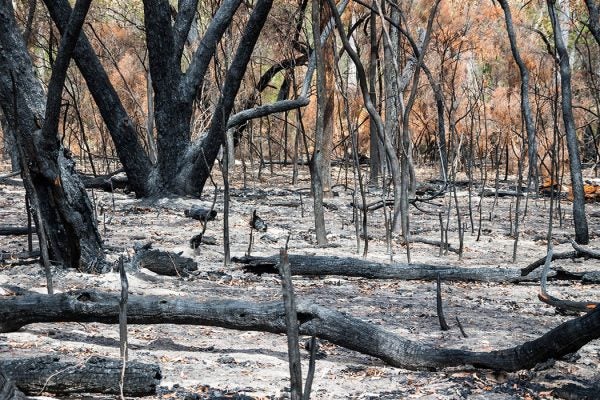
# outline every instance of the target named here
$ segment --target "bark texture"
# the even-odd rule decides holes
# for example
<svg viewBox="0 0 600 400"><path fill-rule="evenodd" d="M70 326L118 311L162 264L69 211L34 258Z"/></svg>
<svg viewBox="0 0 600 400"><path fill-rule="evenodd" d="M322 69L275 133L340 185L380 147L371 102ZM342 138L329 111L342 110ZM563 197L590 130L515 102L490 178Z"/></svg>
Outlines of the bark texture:
<svg viewBox="0 0 600 400"><path fill-rule="evenodd" d="M122 362L119 360L91 357L82 362L66 361L54 356L43 356L23 359L8 359L0 360L0 367L15 383L18 388L27 394L37 395L41 392L65 395L73 393L85 393L120 394L119 382L121 378ZM146 396L156 394L156 388L160 384L161 376L160 368L156 365L133 362L128 362L125 369L124 384L124 396Z"/></svg>

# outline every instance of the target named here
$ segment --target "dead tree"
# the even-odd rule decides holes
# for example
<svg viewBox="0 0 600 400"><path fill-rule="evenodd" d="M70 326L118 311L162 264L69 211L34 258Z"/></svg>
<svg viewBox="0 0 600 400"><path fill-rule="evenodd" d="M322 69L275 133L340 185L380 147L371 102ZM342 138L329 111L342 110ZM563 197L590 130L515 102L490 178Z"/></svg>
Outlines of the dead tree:
<svg viewBox="0 0 600 400"><path fill-rule="evenodd" d="M91 203L74 169L74 164L65 150L61 148L56 132L58 123L62 89L71 51L87 10L86 2L79 2L63 36L48 88L48 96L44 95L41 83L36 76L24 41L15 20L11 1L0 0L0 106L16 134L16 142L20 155L21 169L26 190L36 213L36 227L42 251L49 253L43 256L46 261L89 271L103 270L103 255L101 241L93 215Z"/></svg>
<svg viewBox="0 0 600 400"><path fill-rule="evenodd" d="M556 47L560 75L562 115L565 128L566 139L568 152L573 196L573 219L575 227L575 239L578 244L588 244L589 240L589 234L586 214L585 213L585 199L580 157L576 132L575 122L572 109L571 70L569 58L569 54L563 39L562 29L556 15L556 7L555 0L547 0L547 5L551 23L553 29L554 43Z"/></svg>
<svg viewBox="0 0 600 400"><path fill-rule="evenodd" d="M578 350L587 343L600 337L600 307L582 316L565 322L536 339L511 348L486 352L441 348L407 339L373 324L332 309L317 305L307 300L301 300L296 303L299 323L299 334L316 336L343 347L379 358L390 365L410 369L435 369L469 364L479 368L508 371L515 371L532 367L551 358L556 359ZM286 333L284 306L281 301L256 303L225 299L200 302L191 299L150 296L130 296L128 304L128 324L176 324L214 326L239 330L251 330L275 333ZM35 294L0 299L0 333L13 332L31 323L48 322L94 322L118 324L120 295L84 290L51 295Z"/></svg>

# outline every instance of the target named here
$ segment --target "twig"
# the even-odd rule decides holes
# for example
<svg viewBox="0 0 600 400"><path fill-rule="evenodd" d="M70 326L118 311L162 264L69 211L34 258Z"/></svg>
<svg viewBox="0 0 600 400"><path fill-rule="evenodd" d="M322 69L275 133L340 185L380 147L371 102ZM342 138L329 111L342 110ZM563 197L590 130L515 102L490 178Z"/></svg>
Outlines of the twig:
<svg viewBox="0 0 600 400"><path fill-rule="evenodd" d="M455 318L455 319L457 323L457 327L458 326L461 333L464 338L467 338L468 336L465 331L462 325L462 324L459 319L457 315Z"/></svg>

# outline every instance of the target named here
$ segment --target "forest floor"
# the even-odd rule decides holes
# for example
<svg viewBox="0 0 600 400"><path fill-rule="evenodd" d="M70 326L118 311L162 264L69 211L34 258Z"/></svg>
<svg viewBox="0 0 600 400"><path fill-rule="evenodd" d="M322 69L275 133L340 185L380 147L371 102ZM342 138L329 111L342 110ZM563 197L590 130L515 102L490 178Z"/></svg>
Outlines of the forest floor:
<svg viewBox="0 0 600 400"><path fill-rule="evenodd" d="M297 296L377 324L404 337L434 346L486 351L511 347L539 336L574 316L564 316L538 300L539 283L504 284L443 282L444 311L452 329L441 332L435 308L436 295L435 282L383 280L329 276L320 278L296 277L292 278ZM129 278L130 294L189 297L198 300L231 298L257 302L282 298L278 276L245 274L237 264L223 265L223 190L220 184L215 205L217 219L208 223L206 234L217 238L217 245L204 245L193 251L189 246L190 238L201 231L200 222L184 217L184 211L194 204L210 207L215 194L208 183L202 199L161 199L151 203L124 193L91 192L109 259L115 263L120 254L131 258L134 245L151 242L154 248L182 253L198 262L198 271L188 278L156 276L151 281L132 274ZM158 398L241 398L273 399L288 398L289 388L286 336L267 333L238 331L209 327L173 325L129 325L130 360L160 364L163 376ZM570 382L587 384L600 381L600 341L591 342L574 355L524 371L500 374L467 366L436 371L412 371L387 366L383 361L321 341L313 388L313 399L553 399L552 389ZM353 222L352 191L335 185L335 196L326 200L326 222L330 246L320 247L315 243L308 175L303 172L297 185L291 186L291 168L274 167L274 172L263 169L261 178L249 177L244 188L240 167L231 183L230 223L232 256L243 256L248 250L250 218L254 209L268 223L268 231L255 234L252 255L275 256L289 238L289 254L352 256L361 258L363 241L359 252ZM480 184L475 184L471 199L475 228L472 232L468 206L468 187L460 185L457 195L466 229L463 259L452 253L440 256L438 247L418 243L411 245L412 262L469 267L523 267L546 254L549 198L529 198L526 217L521 222L517 261L512 263L513 238L510 234L510 211L515 209L515 197L499 197L496 206L492 196L482 200L482 234L478 242ZM45 354L66 355L81 360L94 355L119 358L119 326L94 323L41 323L26 326L17 332L0 335L0 357L21 357ZM120 292L119 274L92 275L56 269L54 277L55 292L84 288ZM450 194L411 208L411 230L415 236L440 240L438 212L446 210ZM11 261L0 266L0 285L15 285L42 293L46 291L44 273L38 263L24 265ZM0 184L0 224L26 226L23 187ZM369 238L367 259L386 262L392 257L387 251L383 208L368 214ZM565 299L599 301L599 286L563 281L550 283L549 292ZM553 232L555 251L572 250L567 238L572 237L571 203L562 199L563 227L556 222ZM588 219L592 240L589 248L600 248L600 203L588 204ZM553 262L571 271L600 270L600 261L578 259ZM27 251L27 236L5 237L0 237L0 252ZM393 261L406 263L406 250L397 234L392 237ZM449 218L449 242L455 247L459 247L455 207ZM369 190L369 202L381 200L381 190ZM433 178L433 172L419 171L420 183ZM462 337L454 318L459 317L468 337ZM308 353L303 349L303 374L307 369ZM343 184L344 171L335 170L334 176ZM509 183L501 182L501 188L508 189Z"/></svg>

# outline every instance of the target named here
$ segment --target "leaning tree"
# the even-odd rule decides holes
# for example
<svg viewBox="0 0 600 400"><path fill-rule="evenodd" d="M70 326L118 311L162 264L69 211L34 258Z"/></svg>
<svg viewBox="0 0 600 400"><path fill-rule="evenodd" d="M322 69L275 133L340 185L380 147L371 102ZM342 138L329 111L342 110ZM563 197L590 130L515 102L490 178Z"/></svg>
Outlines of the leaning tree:
<svg viewBox="0 0 600 400"><path fill-rule="evenodd" d="M71 53L91 0L79 0L71 17L67 21L46 94L40 81L36 76L26 45L15 19L11 0L0 0L0 107L6 119L6 124L14 133L23 181L33 209L42 257L49 278L50 262L89 271L96 271L104 266L101 240L87 194L77 175L67 150L61 147L57 134L62 91ZM50 278L48 288L52 290Z"/></svg>

